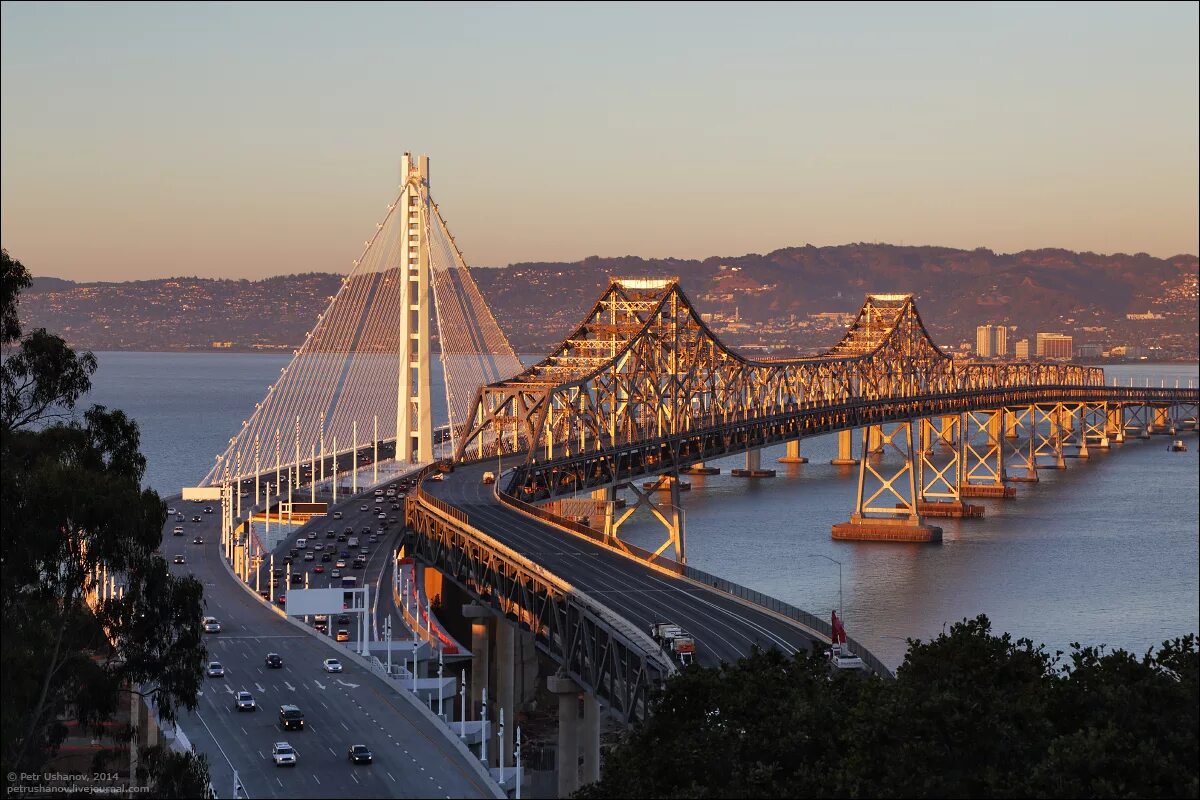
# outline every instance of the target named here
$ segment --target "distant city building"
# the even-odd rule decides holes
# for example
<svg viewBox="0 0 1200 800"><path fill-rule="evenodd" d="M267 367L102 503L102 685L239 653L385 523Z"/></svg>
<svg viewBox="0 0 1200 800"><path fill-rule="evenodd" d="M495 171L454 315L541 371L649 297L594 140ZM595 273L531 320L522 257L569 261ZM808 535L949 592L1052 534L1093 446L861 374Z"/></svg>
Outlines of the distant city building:
<svg viewBox="0 0 1200 800"><path fill-rule="evenodd" d="M1148 311L1144 313L1129 313L1125 315L1127 320L1162 320L1166 317L1162 314Z"/></svg>
<svg viewBox="0 0 1200 800"><path fill-rule="evenodd" d="M1007 355L1007 327L989 324L976 327L976 354L981 357L1002 357Z"/></svg>
<svg viewBox="0 0 1200 800"><path fill-rule="evenodd" d="M231 349L233 345L233 341L211 341L211 347L215 349Z"/></svg>
<svg viewBox="0 0 1200 800"><path fill-rule="evenodd" d="M1075 351L1075 357L1082 359L1088 359L1099 358L1103 356L1103 347L1099 344L1080 344Z"/></svg>
<svg viewBox="0 0 1200 800"><path fill-rule="evenodd" d="M1030 343L1028 338L1022 338L1024 339L1017 340L1014 345L1014 355L1016 360L1021 361L1027 361L1030 357Z"/></svg>
<svg viewBox="0 0 1200 800"><path fill-rule="evenodd" d="M1126 345L1113 346L1109 352L1109 357L1120 358L1140 359L1149 357L1149 352L1148 348L1142 346Z"/></svg>
<svg viewBox="0 0 1200 800"><path fill-rule="evenodd" d="M1036 336L1036 355L1049 359L1071 359L1073 355L1073 336L1056 333L1044 333L1038 332Z"/></svg>

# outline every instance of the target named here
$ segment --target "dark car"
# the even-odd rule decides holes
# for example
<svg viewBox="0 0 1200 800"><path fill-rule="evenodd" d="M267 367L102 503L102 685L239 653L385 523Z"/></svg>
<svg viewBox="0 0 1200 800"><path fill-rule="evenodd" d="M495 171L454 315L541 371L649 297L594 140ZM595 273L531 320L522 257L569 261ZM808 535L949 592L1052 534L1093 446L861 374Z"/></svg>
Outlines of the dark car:
<svg viewBox="0 0 1200 800"><path fill-rule="evenodd" d="M200 523L202 520L201 516L197 515L192 516L192 521L195 523Z"/></svg>
<svg viewBox="0 0 1200 800"><path fill-rule="evenodd" d="M298 729L303 730L304 726L304 717L302 712L297 706L290 704L285 704L280 707L279 718L280 725L285 729Z"/></svg>
<svg viewBox="0 0 1200 800"><path fill-rule="evenodd" d="M280 655L276 653L268 653L265 658L265 665L267 668L278 669L283 667L283 661Z"/></svg>
<svg viewBox="0 0 1200 800"><path fill-rule="evenodd" d="M197 536L193 540L193 544L200 545L204 544L204 540L202 536Z"/></svg>
<svg viewBox="0 0 1200 800"><path fill-rule="evenodd" d="M348 754L350 762L355 764L366 763L372 763L372 754L368 747L360 744L361 745L352 745L349 749Z"/></svg>
<svg viewBox="0 0 1200 800"><path fill-rule="evenodd" d="M352 569L364 569L366 565L365 559L360 558L356 558L352 563Z"/></svg>
<svg viewBox="0 0 1200 800"><path fill-rule="evenodd" d="M323 562L330 562L332 559L332 554L329 552L323 552L320 559Z"/></svg>
<svg viewBox="0 0 1200 800"><path fill-rule="evenodd" d="M342 625L346 625L350 624L350 616L347 614L342 614L337 617L337 624Z"/></svg>
<svg viewBox="0 0 1200 800"><path fill-rule="evenodd" d="M334 530L328 530L325 535L325 539L331 539L335 538L337 534Z"/></svg>
<svg viewBox="0 0 1200 800"><path fill-rule="evenodd" d="M173 563L178 564L185 564L185 557L181 554L176 554L173 559Z"/></svg>
<svg viewBox="0 0 1200 800"><path fill-rule="evenodd" d="M214 512L213 508L211 506L207 506L203 509L203 513L208 514L213 514Z"/></svg>

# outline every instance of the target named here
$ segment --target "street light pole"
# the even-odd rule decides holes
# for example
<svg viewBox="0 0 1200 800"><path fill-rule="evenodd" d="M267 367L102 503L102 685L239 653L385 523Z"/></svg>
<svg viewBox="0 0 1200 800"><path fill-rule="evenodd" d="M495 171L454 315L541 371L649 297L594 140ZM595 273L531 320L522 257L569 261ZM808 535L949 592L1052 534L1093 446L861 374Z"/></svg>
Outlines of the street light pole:
<svg viewBox="0 0 1200 800"><path fill-rule="evenodd" d="M826 555L809 553L808 557L819 557L830 561L838 565L839 571L839 600L838 611L839 615L844 621L843 598L843 582L842 577L843 573L842 568L842 562Z"/></svg>

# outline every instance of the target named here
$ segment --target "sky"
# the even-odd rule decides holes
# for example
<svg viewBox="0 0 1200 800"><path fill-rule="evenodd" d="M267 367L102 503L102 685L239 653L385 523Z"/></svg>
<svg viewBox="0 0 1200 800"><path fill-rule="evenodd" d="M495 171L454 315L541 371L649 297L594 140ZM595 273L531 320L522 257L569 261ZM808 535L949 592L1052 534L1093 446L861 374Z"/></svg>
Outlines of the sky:
<svg viewBox="0 0 1200 800"><path fill-rule="evenodd" d="M524 261L574 261L591 255L695 258L761 253L788 246L875 242L1016 251L1040 247L1167 256L1198 252L1200 145L1198 4L654 4L4 3L0 15L0 233L4 247L37 275L83 280L129 280L182 275L247 278L306 271L347 271L396 194L403 151L430 155L432 192L469 263L489 267Z"/></svg>

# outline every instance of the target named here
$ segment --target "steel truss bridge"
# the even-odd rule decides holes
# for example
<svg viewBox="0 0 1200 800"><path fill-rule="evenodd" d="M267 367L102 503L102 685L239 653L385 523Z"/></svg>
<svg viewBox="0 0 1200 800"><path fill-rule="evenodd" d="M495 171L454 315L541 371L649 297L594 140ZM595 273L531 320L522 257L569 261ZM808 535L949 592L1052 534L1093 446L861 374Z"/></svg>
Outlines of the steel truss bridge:
<svg viewBox="0 0 1200 800"><path fill-rule="evenodd" d="M974 363L951 360L930 339L911 294L870 294L843 339L821 355L795 359L749 359L726 347L703 322L677 279L615 278L578 327L548 357L523 369L482 296L430 193L428 159L406 156L399 196L312 333L212 469L206 483L227 486L286 470L288 490L319 479L340 452L378 461L381 444L401 462L426 464L424 480L405 502L412 552L525 630L581 686L604 699L616 716L632 721L645 716L649 695L676 667L646 632L647 621L683 617L696 639L726 642L708 658L736 658L755 644L801 649L830 636L826 621L687 565L685 520L679 503L678 474L711 459L746 453L748 474L757 473L761 447L786 442L791 453L805 437L838 431L841 460L858 465L857 493L847 524L833 527L836 538L929 540L928 515L956 515L968 508L962 498L1011 495L1005 481L1036 480L1037 471L1137 435L1195 426L1200 388L1111 386L1100 368L1048 363ZM651 552L622 540L614 500L617 488L625 489L667 529L663 544ZM431 331L438 330L454 467L448 474L434 464ZM481 494L480 475L499 459L509 468ZM643 477L655 478L666 499L633 483ZM850 431L864 429L858 457L851 450ZM863 648L857 649L880 673L887 670ZM734 618L744 630L727 633ZM618 599L636 593L637 605Z"/></svg>

